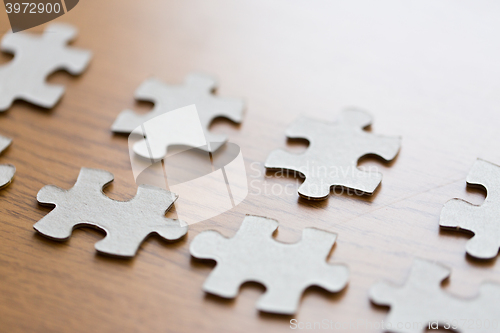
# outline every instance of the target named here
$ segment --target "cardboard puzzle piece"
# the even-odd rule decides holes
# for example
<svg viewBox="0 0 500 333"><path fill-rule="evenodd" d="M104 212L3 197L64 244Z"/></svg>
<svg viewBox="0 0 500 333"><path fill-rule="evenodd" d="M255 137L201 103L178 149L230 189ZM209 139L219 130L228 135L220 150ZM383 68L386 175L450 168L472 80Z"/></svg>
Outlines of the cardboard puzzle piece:
<svg viewBox="0 0 500 333"><path fill-rule="evenodd" d="M239 99L225 98L218 97L213 94L217 85L216 81L211 77L199 74L192 74L187 76L183 85L168 85L155 78L148 79L142 83L135 93L135 99L143 101L149 101L154 103L154 107L152 111L143 115L138 114L131 110L126 110L121 112L112 126L113 131L119 133L131 133L137 128L146 122L165 113L190 105L195 104L208 146L200 149L213 152L222 146L228 140L225 135L214 134L209 132L210 125L215 118L222 117L227 118L236 123L241 123L243 115L244 105L243 101ZM165 142L166 148L170 144L183 144L175 141L171 143ZM192 144L187 141L186 145Z"/></svg>
<svg viewBox="0 0 500 333"><path fill-rule="evenodd" d="M439 264L420 259L415 259L408 279L403 287L383 282L376 284L370 289L370 298L376 305L390 306L390 311L384 325L388 332L413 333L422 333L431 331L425 329L452 328L454 332L481 332L488 333L500 331L492 326L500 317L500 285L493 283L483 283L480 288L480 292L475 298L467 299L454 296L441 289L441 282L450 276L450 269Z"/></svg>
<svg viewBox="0 0 500 333"><path fill-rule="evenodd" d="M191 243L190 250L192 256L202 259L212 259L216 261L217 265L205 282L203 288L206 292L226 298L236 298L241 284L250 281L261 283L266 287L266 292L257 304L257 308L262 311L281 314L294 314L297 310L302 293L307 287L314 285L319 286L330 292L337 292L343 289L348 281L348 269L345 265L337 264L327 264L326 259L336 239L336 234L313 228L305 228L300 242L293 244L287 244L275 241L272 236L278 226L278 222L269 218L254 216L246 216L240 228L234 237L229 239L224 237L216 231L205 231L198 235Z"/></svg>
<svg viewBox="0 0 500 333"><path fill-rule="evenodd" d="M15 54L13 61L0 66L0 111L6 111L16 99L21 99L45 108L52 108L61 98L65 90L64 86L48 84L45 82L48 75L58 70L63 69L74 75L81 74L87 66L91 57L91 52L67 46L68 42L74 39L77 33L76 28L67 24L53 23L48 25L43 34L39 36L27 33L7 33L1 41L1 50Z"/></svg>
<svg viewBox="0 0 500 333"><path fill-rule="evenodd" d="M10 164L1 164L0 167L0 189L7 187L11 182L14 176L16 170L14 166ZM9 147L12 142L12 139L5 137L0 135L0 154L8 147Z"/></svg>
<svg viewBox="0 0 500 333"><path fill-rule="evenodd" d="M372 194L379 185L383 176L377 172L369 172L358 169L357 164L360 158L367 155L376 155L387 161L394 159L399 151L401 143L401 137L389 137L372 134L363 130L371 124L373 118L367 113L360 110L344 110L336 123L329 123L304 117L298 118L287 130L285 135L289 138L298 138L307 139L310 144L307 150L301 154L292 154L282 150L274 150L268 157L265 163L265 167L271 169L284 169L298 172L305 176L305 180L298 189L299 195L307 199L316 200L323 200L329 197L331 186L341 186L360 191L364 194Z"/></svg>
<svg viewBox="0 0 500 333"><path fill-rule="evenodd" d="M444 228L451 228L457 230L466 230L474 233L474 236L467 242L466 251L469 255L481 259L491 259L497 256L500 246L500 166L491 163L481 159L477 159L467 177L466 181L469 186L483 186L487 192L487 197L482 205L477 206L460 199L452 199L445 204L441 212L440 221L440 226Z"/></svg>
<svg viewBox="0 0 500 333"><path fill-rule="evenodd" d="M111 199L104 194L102 189L113 180L113 175L107 171L96 169L82 168L75 184L70 190L65 190L52 185L45 186L38 192L37 199L40 204L45 205L55 206L54 210L34 225L35 229L43 235L55 240L67 240L71 235L73 229L81 227L95 227L106 232L105 238L95 244L96 250L105 254L123 257L134 257L141 243L150 235L155 233L167 240L177 240L186 234L188 228L182 221L169 219L164 216L166 212L177 198L175 194L159 188L147 185L140 185L136 195L132 200L124 202Z"/></svg>

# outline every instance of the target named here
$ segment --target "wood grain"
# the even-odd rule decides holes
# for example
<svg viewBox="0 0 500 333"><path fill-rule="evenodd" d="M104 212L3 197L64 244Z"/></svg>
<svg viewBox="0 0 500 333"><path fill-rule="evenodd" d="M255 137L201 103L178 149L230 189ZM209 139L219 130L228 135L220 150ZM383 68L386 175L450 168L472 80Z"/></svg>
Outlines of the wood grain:
<svg viewBox="0 0 500 333"><path fill-rule="evenodd" d="M439 214L443 203L455 196L480 205L485 193L465 188L465 177L477 156L499 165L500 47L499 5L466 1L342 1L241 1L217 0L151 1L85 0L57 21L72 23L81 30L74 45L95 52L89 69L79 77L57 72L48 81L65 85L68 91L54 110L44 110L20 101L0 116L0 134L14 138L13 144L0 158L0 163L12 163L18 169L13 183L0 194L0 325L5 332L200 332L288 332L292 317L301 322L330 321L361 325L338 331L381 332L368 324L383 321L388 310L371 305L366 295L370 286L383 278L402 284L415 256L439 261L454 269L446 289L461 296L473 296L482 280L499 281L500 267L494 261L479 262L465 256L465 244L470 235L439 231ZM97 255L92 245L104 235L91 229L76 230L68 242L55 243L36 234L31 226L50 211L36 203L36 192L47 183L70 189L82 166L106 169L115 175L115 183L105 192L114 199L127 200L135 195L136 187L131 173L126 136L113 135L109 128L120 111L129 108L146 112L151 105L134 102L133 92L144 79L153 75L169 83L181 83L185 75L196 70L216 75L220 81L219 96L242 97L248 102L244 122L239 126L221 120L212 125L213 132L226 133L243 151L251 190L245 201L227 213L191 226L187 236L178 243L165 243L155 236L145 242L134 260L120 260ZM340 234L329 261L347 263L351 272L350 284L344 292L333 295L311 287L305 294L296 317L259 314L253 306L265 288L247 283L234 301L203 294L201 286L214 265L190 258L187 245L200 232L211 228L232 237L246 213L262 215L280 220L278 241L297 242L304 227L314 226ZM384 175L383 183L372 198L334 195L324 202L309 202L299 199L295 191L301 179L275 177L261 166L271 150L282 147L298 153L307 146L300 142L287 142L283 131L300 114L332 120L343 107L362 107L374 115L373 133L403 136L402 150L394 162L387 164L365 158L359 165L378 168ZM6 13L0 10L0 33L9 31ZM286 184L290 193L279 192ZM11 58L2 54L2 64Z"/></svg>

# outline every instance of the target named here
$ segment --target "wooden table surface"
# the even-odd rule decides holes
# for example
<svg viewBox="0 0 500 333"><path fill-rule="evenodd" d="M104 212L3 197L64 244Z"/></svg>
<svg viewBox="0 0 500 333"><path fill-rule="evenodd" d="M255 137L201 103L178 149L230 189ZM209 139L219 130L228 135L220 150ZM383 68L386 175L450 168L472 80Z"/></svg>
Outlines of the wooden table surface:
<svg viewBox="0 0 500 333"><path fill-rule="evenodd" d="M470 234L439 231L439 215L443 204L454 196L480 205L486 193L466 188L465 178L477 156L500 165L500 61L500 6L496 2L455 1L336 1L260 0L244 1L214 0L153 1L83 0L74 10L56 20L78 26L79 34L73 45L93 51L94 56L87 71L77 78L60 71L49 78L48 82L64 84L68 90L53 110L46 110L19 101L0 116L0 134L14 138L13 145L0 156L0 163L12 163L18 169L12 184L0 192L0 327L3 332L288 332L292 318L305 323L325 320L360 326L342 331L381 332L375 328L387 315L387 308L373 306L366 295L370 286L381 279L403 284L415 256L438 261L452 268L452 277L443 287L448 291L467 298L475 295L482 280L499 281L500 267L495 260L483 262L465 256L465 244ZM118 113L126 108L146 112L152 105L134 102L133 93L143 80L153 75L169 83L180 83L189 72L211 73L219 79L218 95L245 98L247 111L240 127L227 121L216 121L211 131L225 134L242 149L249 179L249 193L245 201L224 214L190 226L187 236L177 243L166 243L156 236L146 240L134 260L120 260L96 254L93 244L104 236L93 229L77 229L69 241L58 243L37 235L31 226L51 210L37 205L36 194L47 183L70 189L82 166L105 169L115 174L115 182L105 191L112 199L127 200L135 196L136 187L131 170L126 136L112 134L110 127ZM192 259L187 248L196 235L210 228L232 237L247 213L272 217L280 221L278 241L298 242L303 228L313 226L340 234L328 262L347 263L351 274L347 289L334 295L313 287L305 292L297 316L282 316L259 313L254 305L265 289L258 284L245 284L234 301L206 295L200 287L215 265ZM322 203L299 200L296 189L301 179L275 177L263 169L263 162L272 149L281 148L296 152L306 150L306 144L287 142L284 131L300 114L333 121L341 109L352 106L366 109L374 115L373 134L402 135L402 148L395 161L387 165L375 159L362 159L360 167L377 167L383 174L383 183L372 197L333 195ZM6 14L0 10L0 30L2 35L10 30ZM289 194L275 190L287 186ZM29 31L43 32L43 25ZM11 60L3 53L1 63Z"/></svg>

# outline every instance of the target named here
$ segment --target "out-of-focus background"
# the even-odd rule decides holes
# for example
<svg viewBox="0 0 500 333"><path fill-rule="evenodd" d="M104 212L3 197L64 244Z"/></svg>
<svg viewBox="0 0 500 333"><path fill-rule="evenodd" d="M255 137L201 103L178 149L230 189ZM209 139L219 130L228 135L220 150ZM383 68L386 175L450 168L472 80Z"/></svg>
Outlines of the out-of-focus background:
<svg viewBox="0 0 500 333"><path fill-rule="evenodd" d="M209 1L114 1L82 0L73 10L55 21L72 23L80 30L74 46L91 50L95 54L87 71L77 78L61 71L49 77L49 82L65 84L67 91L58 106L48 111L20 101L0 116L0 134L14 138L13 144L0 158L0 163L13 163L17 169L14 182L0 193L0 325L5 332L94 332L289 332L291 318L303 323L329 321L359 325L342 331L381 332L375 326L385 318L388 309L371 305L367 294L370 286L381 279L403 284L415 256L438 261L452 268L452 278L443 288L464 298L475 295L482 280L500 281L497 261L480 262L465 256L465 243L471 235L440 231L438 223L442 204L455 196L480 205L485 193L466 188L465 178L477 156L500 165L500 20L500 3L493 1L434 0L424 1L299 1L295 0ZM115 135L109 130L116 116L125 108L146 112L152 105L133 101L134 91L144 79L154 76L170 84L180 83L191 72L209 73L219 78L218 96L243 97L247 104L244 122L239 126L226 121L215 121L211 131L227 134L232 142L240 146L248 173L250 193L245 201L232 210L207 221L193 224L184 240L169 244L156 237L149 238L133 260L119 260L95 254L94 245L104 234L90 229L77 229L67 243L55 243L36 234L31 226L51 210L37 205L36 194L47 183L70 189L82 166L106 169L115 175L115 183L105 192L114 199L127 200L135 195L136 188L130 166L126 136ZM189 242L203 230L214 229L229 237L239 228L245 214L257 214L279 219L278 241L298 242L303 228L313 226L340 234L329 261L347 263L352 274L347 289L334 295L313 287L305 292L296 317L259 314L254 305L265 289L257 284L246 284L234 301L204 294L202 284L214 266L190 258ZM374 159L363 159L361 167L377 167L383 174L383 183L372 198L334 195L324 202L299 201L296 189L301 179L272 177L262 166L272 149L283 148L297 153L306 149L306 143L287 143L285 129L299 114L333 121L341 109L354 106L373 113L372 133L402 136L402 149L394 162L385 165ZM0 32L2 36L11 29L3 5L0 11ZM12 58L2 53L1 64ZM27 32L43 32L42 25ZM278 191L288 185L288 193Z"/></svg>

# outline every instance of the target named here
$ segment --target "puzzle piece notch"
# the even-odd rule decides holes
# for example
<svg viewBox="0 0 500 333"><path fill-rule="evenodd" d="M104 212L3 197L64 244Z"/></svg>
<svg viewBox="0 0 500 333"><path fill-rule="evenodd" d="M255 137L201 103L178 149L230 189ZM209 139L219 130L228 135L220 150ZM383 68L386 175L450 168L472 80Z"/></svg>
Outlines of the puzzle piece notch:
<svg viewBox="0 0 500 333"><path fill-rule="evenodd" d="M500 167L494 164L481 159L477 159L469 173L466 180L469 186L482 186L487 190L487 195L483 204L479 206L470 203L460 199L450 199L443 207L440 217L440 226L444 228L448 228L473 232L474 236L467 242L466 251L469 255L479 259L491 259L497 256L500 246Z"/></svg>
<svg viewBox="0 0 500 333"><path fill-rule="evenodd" d="M500 297L500 285L492 283L483 283L480 288L480 292L475 298L469 299L460 298L443 291L440 286L443 280L449 277L451 270L442 265L425 260L416 258L409 277L403 287L384 282L377 283L370 289L369 296L374 304L391 307L388 317L385 321L385 327L391 327L390 332L411 333L423 333L430 323L437 322L441 325L449 324L453 322L459 332L482 332L487 333L491 332L491 328L477 327L476 330L468 331L463 318L478 320L484 323L488 320L492 321L499 317L500 313L499 301Z"/></svg>
<svg viewBox="0 0 500 333"><path fill-rule="evenodd" d="M226 136L209 132L209 127L214 119L220 117L226 118L236 123L241 123L243 116L244 104L242 100L230 98L223 98L212 95L217 85L216 80L209 76L198 74L191 74L187 76L183 85L169 85L164 83L158 79L154 78L147 79L140 85L135 94L137 100L153 102L154 104L152 111L144 115L138 114L131 110L126 110L121 112L112 126L113 132L122 133L131 133L137 128L146 122L165 113L190 105L195 104L198 111L198 115L205 135L208 146L199 148L208 151L213 152L220 148L227 140ZM170 142L166 137L164 145L166 150L170 144L179 144L179 142ZM144 157L149 158L149 156L144 156L139 152L135 152ZM190 146L190 141L185 143Z"/></svg>
<svg viewBox="0 0 500 333"><path fill-rule="evenodd" d="M373 134L362 130L371 125L372 117L364 111L353 109L349 109L342 112L336 123L327 123L322 121L304 117L297 119L286 131L287 137L308 139L310 145L303 154L292 154L280 149L271 152L265 163L265 167L271 169L284 169L298 172L305 176L305 180L298 189L298 194L307 199L316 200L323 200L329 197L331 186L341 186L359 191L365 194L372 194L379 185L382 179L382 173L362 171L357 166L359 159L367 155L376 155L387 161L394 159L399 152L401 141L401 137L389 137Z"/></svg>
<svg viewBox="0 0 500 333"><path fill-rule="evenodd" d="M294 314L297 310L300 299L304 290L313 285L319 286L331 292L337 292L343 289L347 283L349 274L346 266L338 264L327 264L326 259L336 239L336 234L313 228L305 228L301 242L293 244L286 244L274 240L272 235L278 226L278 222L269 218L254 216L246 216L239 230L233 238L226 238L215 231L206 231L197 236L191 244L190 249L192 256L202 259L211 259L216 261L217 265L205 282L203 289L207 292L226 298L233 298L237 296L240 286L247 281L252 281L260 283L266 287L266 291L257 304L257 308L262 311L283 314Z"/></svg>
<svg viewBox="0 0 500 333"><path fill-rule="evenodd" d="M106 234L104 239L96 243L95 247L98 252L110 255L125 257L134 257L141 244L148 236L155 233L167 240L177 240L186 234L187 228L184 222L165 218L165 213L177 199L176 195L168 191L148 185L140 185L135 197L129 201L118 201L111 199L104 194L102 189L114 179L113 175L107 171L96 169L82 168L75 184L71 189L65 190L50 184L42 188L37 195L38 202L43 205L56 205L55 209L34 225L35 230L52 239L63 241L68 239L75 228L90 226L103 230Z"/></svg>
<svg viewBox="0 0 500 333"><path fill-rule="evenodd" d="M14 176L16 170L15 166L14 166L10 164L1 164L0 167L0 189L2 189L8 186L11 182ZM0 154L11 145L12 141L12 139L0 135Z"/></svg>
<svg viewBox="0 0 500 333"><path fill-rule="evenodd" d="M53 23L48 25L43 34L39 36L27 33L8 33L1 41L1 50L14 54L14 60L0 67L0 111L6 111L16 99L21 99L45 108L52 108L61 98L65 90L64 86L48 84L45 82L48 75L58 70L63 69L74 75L81 74L87 66L91 57L91 52L67 46L70 41L74 39L77 34L77 29L70 25L59 23Z"/></svg>

